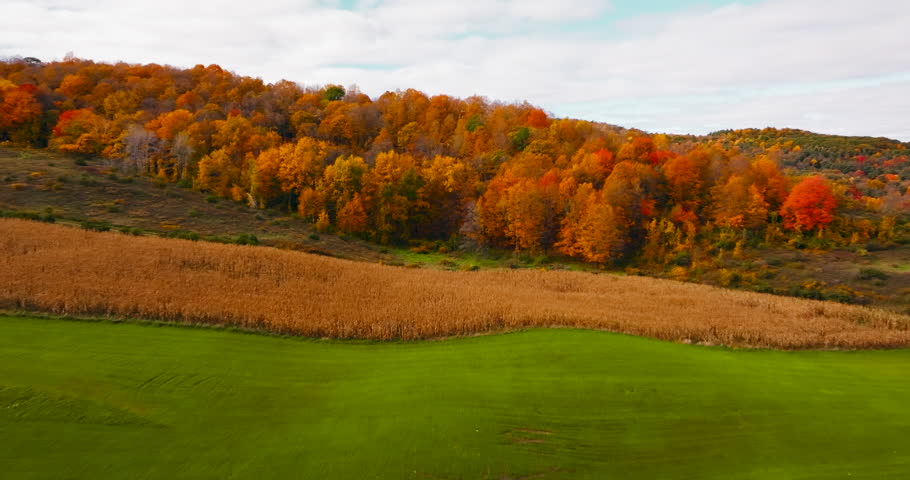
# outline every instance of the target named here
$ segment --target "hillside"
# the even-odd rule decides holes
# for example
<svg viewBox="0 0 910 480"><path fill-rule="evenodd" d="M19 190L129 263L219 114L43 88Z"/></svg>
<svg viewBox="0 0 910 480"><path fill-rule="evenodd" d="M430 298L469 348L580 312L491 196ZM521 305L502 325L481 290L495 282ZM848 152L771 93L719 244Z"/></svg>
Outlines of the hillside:
<svg viewBox="0 0 910 480"><path fill-rule="evenodd" d="M274 210L255 210L238 203L215 197L165 182L155 182L153 178L120 174L108 164L95 160L81 160L49 152L0 148L0 215L50 220L95 229L121 230L136 235L152 235L199 239L229 243L251 241L263 245L372 262L382 261L395 262L396 256L379 254L377 246L352 238L340 239L335 235L317 233L310 224L293 215Z"/></svg>
<svg viewBox="0 0 910 480"><path fill-rule="evenodd" d="M906 439L910 429L910 351L862 352L759 352L693 347L600 332L572 330L545 330L434 342L374 344L284 339L209 330L0 316L0 455L5 477L20 479L57 478L83 479L116 478L218 479L230 478L433 479L698 479L810 478L905 479L910 463Z"/></svg>
<svg viewBox="0 0 910 480"><path fill-rule="evenodd" d="M773 149L778 153L784 166L795 168L805 171L818 171L831 170L856 177L860 187L869 187L862 184L867 180L883 180L888 183L885 175L895 175L904 180L910 178L910 143L879 137L852 137L820 134L796 129L766 129L731 130L713 133L704 138L753 154ZM885 190L882 184L877 190Z"/></svg>
<svg viewBox="0 0 910 480"><path fill-rule="evenodd" d="M96 159L81 159L51 152L0 148L0 215L38 219L53 218L56 222L91 229L109 229L139 235L200 239L228 243L257 243L263 245L367 262L447 270L469 270L479 268L534 268L600 271L597 266L574 260L554 251L536 255L510 250L471 247L462 241L430 242L383 246L350 236L316 231L313 225L283 208L252 209L243 204L142 175L126 175L112 168L109 162ZM701 248L694 251L703 257L696 268L678 268L694 258L675 253L669 266L640 259L610 270L617 272L637 273L733 288L865 304L902 313L910 312L910 251L910 234L903 232L892 245L870 242L868 250L856 247L821 250L783 246L744 247L734 256L719 250L715 255Z"/></svg>
<svg viewBox="0 0 910 480"><path fill-rule="evenodd" d="M910 346L910 317L860 307L728 290L651 278L572 272L509 270L450 272L409 269L349 261L282 250L93 232L22 220L0 219L0 306L70 315L101 315L229 326L314 337L355 338L383 340L433 338L550 326L602 329L682 342L745 347L798 349L811 348L894 348Z"/></svg>
<svg viewBox="0 0 910 480"><path fill-rule="evenodd" d="M553 252L602 266L632 265L691 278L715 269L725 253L753 248L874 249L905 241L910 181L904 174L906 145L887 140L822 136L789 130L735 131L700 138L657 135L584 120L555 117L530 104L501 102L478 97L429 96L413 89L386 92L375 98L334 84L308 88L285 80L269 84L210 65L183 69L163 65L107 64L69 57L60 63L10 59L0 63L0 141L12 146L45 148L89 159L99 159L122 175L145 175L258 208L277 207L297 214L321 232L339 232L385 245L407 245L414 242L468 243L536 255Z"/></svg>

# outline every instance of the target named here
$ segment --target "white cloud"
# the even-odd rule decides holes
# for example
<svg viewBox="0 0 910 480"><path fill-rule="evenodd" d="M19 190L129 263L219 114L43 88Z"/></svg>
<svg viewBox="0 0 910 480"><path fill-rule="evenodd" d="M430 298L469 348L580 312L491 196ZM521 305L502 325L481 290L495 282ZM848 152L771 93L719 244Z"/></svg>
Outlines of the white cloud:
<svg viewBox="0 0 910 480"><path fill-rule="evenodd" d="M910 41L905 27L910 21L910 4L901 1L767 0L755 4L685 10L604 23L602 31L573 31L565 25L609 14L608 2L579 0L465 0L451 3L416 0L360 0L352 10L340 9L338 1L194 2L171 0L148 2L45 0L0 0L5 19L0 25L0 55L32 55L43 59L60 58L68 51L96 60L167 63L182 66L213 63L270 81L287 78L306 84L327 83L356 84L374 97L389 89L416 87L430 94L481 95L503 100L528 100L560 113L661 131L676 130L701 133L719 128L747 126L789 126L835 133L885 135L910 140L908 83L886 80L910 72Z"/></svg>

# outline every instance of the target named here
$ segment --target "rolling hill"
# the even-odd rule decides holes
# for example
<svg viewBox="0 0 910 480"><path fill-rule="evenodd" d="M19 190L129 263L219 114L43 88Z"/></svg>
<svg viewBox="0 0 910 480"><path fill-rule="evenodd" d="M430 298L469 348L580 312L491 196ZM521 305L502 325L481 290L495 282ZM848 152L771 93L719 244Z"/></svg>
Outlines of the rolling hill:
<svg viewBox="0 0 910 480"><path fill-rule="evenodd" d="M274 338L206 329L160 328L145 324L68 321L0 316L0 462L5 477L20 479L173 478L496 479L765 479L904 479L910 467L910 415L906 407L910 394L910 351L822 352L735 351L675 344L600 332L560 329L440 341L378 344Z"/></svg>

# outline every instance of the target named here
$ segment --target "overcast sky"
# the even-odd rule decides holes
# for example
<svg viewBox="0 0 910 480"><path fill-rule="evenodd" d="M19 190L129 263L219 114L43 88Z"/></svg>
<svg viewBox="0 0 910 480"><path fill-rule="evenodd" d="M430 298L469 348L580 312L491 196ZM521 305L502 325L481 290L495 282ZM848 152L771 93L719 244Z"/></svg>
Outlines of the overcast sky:
<svg viewBox="0 0 910 480"><path fill-rule="evenodd" d="M0 56L34 56L44 60L61 59L66 53L98 61L155 62L183 67L214 63L240 74L260 77L269 82L284 78L308 85L329 83L356 84L373 98L388 90L416 88L429 94L482 95L494 100L527 100L557 115L595 120L657 132L701 134L720 129L769 126L801 128L825 133L882 136L910 141L910 2L903 0L605 0L463 0L446 2L425 0L256 0L212 2L187 0L126 1L122 0L0 0Z"/></svg>

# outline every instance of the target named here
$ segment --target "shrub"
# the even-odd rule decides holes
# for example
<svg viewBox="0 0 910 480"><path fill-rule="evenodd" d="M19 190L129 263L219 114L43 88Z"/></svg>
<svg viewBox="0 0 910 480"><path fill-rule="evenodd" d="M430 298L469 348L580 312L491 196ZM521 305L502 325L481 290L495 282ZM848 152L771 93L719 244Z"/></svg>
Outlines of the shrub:
<svg viewBox="0 0 910 480"><path fill-rule="evenodd" d="M175 230L165 234L164 237L169 238L175 238L187 240L196 241L200 239L200 235L196 233L191 231L181 230Z"/></svg>
<svg viewBox="0 0 910 480"><path fill-rule="evenodd" d="M123 226L115 228L118 232L128 235L138 236L143 234L143 230L137 227Z"/></svg>
<svg viewBox="0 0 910 480"><path fill-rule="evenodd" d="M861 268L858 273L857 280L878 280L885 281L889 279L889 275L883 271L872 268Z"/></svg>
<svg viewBox="0 0 910 480"><path fill-rule="evenodd" d="M691 257L689 251L683 251L678 253L677 253L671 262L674 265L683 267L687 267L691 266Z"/></svg>
<svg viewBox="0 0 910 480"><path fill-rule="evenodd" d="M83 186L97 186L98 184L97 180L88 175L83 174L80 178L79 180L79 184Z"/></svg>
<svg viewBox="0 0 910 480"><path fill-rule="evenodd" d="M409 249L411 253L422 254L428 254L432 249L432 244L426 243L421 244L413 247Z"/></svg>
<svg viewBox="0 0 910 480"><path fill-rule="evenodd" d="M79 222L82 229L102 232L111 230L112 226L109 222L102 220L86 220Z"/></svg>
<svg viewBox="0 0 910 480"><path fill-rule="evenodd" d="M669 273L669 277L675 280L680 281L684 281L688 279L688 272L687 268L680 266L676 266L671 269ZM638 274L638 271L631 273L630 270L637 270L635 269L626 269L627 273L632 274Z"/></svg>
<svg viewBox="0 0 910 480"><path fill-rule="evenodd" d="M887 246L877 241L871 241L866 244L865 250L869 252L875 252L880 251L887 250Z"/></svg>
<svg viewBox="0 0 910 480"><path fill-rule="evenodd" d="M738 272L726 269L721 269L718 273L718 281L720 285L726 287L738 286L741 280L741 276Z"/></svg>
<svg viewBox="0 0 910 480"><path fill-rule="evenodd" d="M254 234L244 233L239 235L233 239L232 243L239 245L259 245L259 240Z"/></svg>

